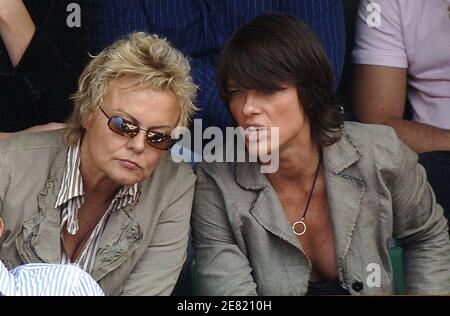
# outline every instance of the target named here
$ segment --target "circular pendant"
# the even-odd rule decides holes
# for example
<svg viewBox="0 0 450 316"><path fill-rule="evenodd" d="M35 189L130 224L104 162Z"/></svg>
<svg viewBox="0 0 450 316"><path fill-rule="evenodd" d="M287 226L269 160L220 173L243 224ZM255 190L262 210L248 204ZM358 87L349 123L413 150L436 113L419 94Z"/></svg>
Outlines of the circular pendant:
<svg viewBox="0 0 450 316"><path fill-rule="evenodd" d="M301 220L296 222L292 225L292 229L294 233L298 236L299 236L303 235L306 231L306 224L302 221L304 220ZM301 230L299 233L296 229L296 226L299 226L297 225L301 225Z"/></svg>

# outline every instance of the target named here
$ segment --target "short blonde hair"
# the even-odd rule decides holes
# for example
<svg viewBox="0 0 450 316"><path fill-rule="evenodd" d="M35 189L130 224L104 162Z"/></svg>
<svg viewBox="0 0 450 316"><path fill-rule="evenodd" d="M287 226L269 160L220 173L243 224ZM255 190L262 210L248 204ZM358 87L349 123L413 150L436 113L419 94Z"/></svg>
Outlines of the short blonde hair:
<svg viewBox="0 0 450 316"><path fill-rule="evenodd" d="M67 123L67 130L65 136L66 143L70 146L74 146L85 132L84 126L96 108L103 104L103 99L107 93L109 84L114 80L125 75L130 76L131 82L125 87L130 88L152 88L160 90L170 90L176 97L181 110L181 114L176 126L188 126L192 115L197 109L193 103L196 96L197 88L190 75L190 66L185 56L178 50L171 46L166 39L143 32L137 32L130 34L107 47L98 55L93 57L80 76L78 90L72 97L74 104L74 110Z"/></svg>

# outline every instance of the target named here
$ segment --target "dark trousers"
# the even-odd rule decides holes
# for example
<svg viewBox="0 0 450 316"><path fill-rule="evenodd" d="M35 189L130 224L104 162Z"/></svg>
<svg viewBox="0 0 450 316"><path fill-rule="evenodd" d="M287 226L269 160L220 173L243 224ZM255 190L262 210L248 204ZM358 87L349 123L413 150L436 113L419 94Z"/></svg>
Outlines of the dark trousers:
<svg viewBox="0 0 450 316"><path fill-rule="evenodd" d="M423 165L426 170L428 180L435 193L437 202L443 207L446 218L450 221L450 151L440 151L438 152L432 152L424 153L419 155L419 162Z"/></svg>

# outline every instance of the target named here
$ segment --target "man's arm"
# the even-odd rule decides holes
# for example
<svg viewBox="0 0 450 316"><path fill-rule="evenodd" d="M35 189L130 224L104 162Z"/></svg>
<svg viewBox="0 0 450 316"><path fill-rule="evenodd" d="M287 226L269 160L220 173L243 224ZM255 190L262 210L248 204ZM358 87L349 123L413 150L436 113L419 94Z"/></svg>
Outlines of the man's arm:
<svg viewBox="0 0 450 316"><path fill-rule="evenodd" d="M25 6L21 0L0 0L0 34L14 68L18 64L25 52L35 32L36 28Z"/></svg>
<svg viewBox="0 0 450 316"><path fill-rule="evenodd" d="M400 68L370 65L354 65L353 90L353 110L358 120L365 123L384 124L393 127L400 138L410 147L418 153L433 151L450 151L450 130L441 129L428 125L403 119L405 109L407 82L407 69Z"/></svg>

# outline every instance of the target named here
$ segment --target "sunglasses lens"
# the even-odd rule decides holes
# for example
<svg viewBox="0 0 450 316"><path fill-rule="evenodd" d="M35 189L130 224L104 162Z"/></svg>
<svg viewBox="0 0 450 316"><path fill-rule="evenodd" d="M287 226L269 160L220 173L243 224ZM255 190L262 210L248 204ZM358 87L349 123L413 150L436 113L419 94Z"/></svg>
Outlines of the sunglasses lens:
<svg viewBox="0 0 450 316"><path fill-rule="evenodd" d="M171 135L161 134L163 133L148 132L147 137L147 143L151 146L159 149L166 150L170 149L177 141L181 139L182 138L173 140L170 136Z"/></svg>
<svg viewBox="0 0 450 316"><path fill-rule="evenodd" d="M108 126L110 130L120 135L128 137L133 137L137 135L141 129L136 125L120 116L111 116L108 121ZM171 148L174 144L182 138L182 134L178 139L172 139L171 136L163 133L148 131L147 134L147 143L151 146L163 150L167 150ZM107 114L103 112L107 118Z"/></svg>
<svg viewBox="0 0 450 316"><path fill-rule="evenodd" d="M109 128L114 132L120 135L130 137L134 137L139 131L139 127L138 127L130 122L121 117L117 116L112 116L114 117L111 117L108 123Z"/></svg>

